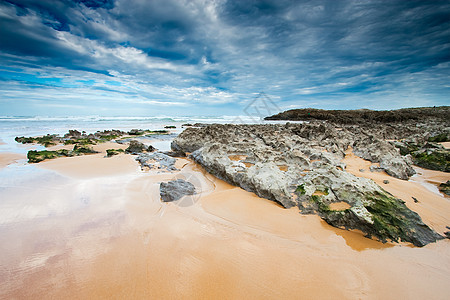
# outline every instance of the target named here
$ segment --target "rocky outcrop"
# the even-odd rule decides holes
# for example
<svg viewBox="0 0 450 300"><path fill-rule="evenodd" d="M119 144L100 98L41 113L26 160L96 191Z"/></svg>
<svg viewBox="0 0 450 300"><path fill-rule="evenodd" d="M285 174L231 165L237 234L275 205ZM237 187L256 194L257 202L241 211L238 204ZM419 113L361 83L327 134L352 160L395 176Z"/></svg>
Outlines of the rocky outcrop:
<svg viewBox="0 0 450 300"><path fill-rule="evenodd" d="M176 201L180 199L186 195L195 195L195 188L193 184L189 182L182 179L173 180L168 182L160 182L160 194L162 202L169 202Z"/></svg>
<svg viewBox="0 0 450 300"><path fill-rule="evenodd" d="M311 108L297 109L290 110L271 116L264 118L267 120L290 120L294 121L317 120L323 120L335 122L342 124L360 124L367 121L371 123L384 123L403 122L412 120L415 121L420 121L426 118L436 119L446 121L450 120L450 106L443 106L441 107L407 108L403 109L386 111L375 111L367 109L351 110L324 110Z"/></svg>
<svg viewBox="0 0 450 300"><path fill-rule="evenodd" d="M136 159L140 164L142 169L157 169L163 171L175 171L179 170L175 167L176 159L165 154L158 152L148 154L150 153L141 153Z"/></svg>
<svg viewBox="0 0 450 300"><path fill-rule="evenodd" d="M190 157L200 164L210 173L234 185L239 186L260 196L277 202L286 207L298 206L302 213L316 213L331 225L341 228L362 230L369 237L375 237L384 242L388 240L396 241L400 240L410 242L417 246L423 246L442 237L425 225L417 214L406 207L404 202L392 196L371 180L357 177L345 171L345 165L342 161L349 146L367 158L380 163L380 167L399 178L407 178L412 173L410 164L393 145L383 141L377 146L377 139L372 135L365 132L354 133L359 129L352 130L320 122L313 122L306 124L267 125L212 125L199 128L187 128L172 142L172 149L177 152L191 153ZM343 206L337 204L345 204L348 208L334 208Z"/></svg>

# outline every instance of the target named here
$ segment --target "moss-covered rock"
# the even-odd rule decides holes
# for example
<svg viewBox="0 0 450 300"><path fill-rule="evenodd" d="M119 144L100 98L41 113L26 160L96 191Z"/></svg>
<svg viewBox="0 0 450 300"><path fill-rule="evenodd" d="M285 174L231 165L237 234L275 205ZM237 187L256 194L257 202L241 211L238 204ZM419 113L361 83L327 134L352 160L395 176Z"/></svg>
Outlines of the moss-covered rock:
<svg viewBox="0 0 450 300"><path fill-rule="evenodd" d="M40 151L32 150L27 153L28 162L31 163L38 163L47 159L53 159L59 157L65 156L66 157L72 156L72 155L68 150L62 149L64 150L50 151L46 150Z"/></svg>
<svg viewBox="0 0 450 300"><path fill-rule="evenodd" d="M44 135L46 136L38 137L23 137L25 136L20 137L16 137L15 140L16 142L24 144L33 143L39 144L44 146L47 147L60 143L60 138L56 135Z"/></svg>
<svg viewBox="0 0 450 300"><path fill-rule="evenodd" d="M69 157L81 155L91 154L98 153L98 152L87 146L83 145L75 145L72 151L66 149L62 149L53 151L45 150L41 151L33 150L28 151L27 156L29 163L38 163L45 160L50 159L54 159L60 157Z"/></svg>
<svg viewBox="0 0 450 300"><path fill-rule="evenodd" d="M99 153L93 149L93 148L86 145L84 145L76 144L73 149L72 152L72 154L77 155L90 154Z"/></svg>
<svg viewBox="0 0 450 300"><path fill-rule="evenodd" d="M446 149L434 149L430 150L424 150L415 152L412 154L414 163L419 166L424 168L429 169L447 172L450 172L450 150Z"/></svg>
<svg viewBox="0 0 450 300"><path fill-rule="evenodd" d="M439 185L439 190L443 193L450 196L450 180L446 181L448 182L442 183Z"/></svg>
<svg viewBox="0 0 450 300"><path fill-rule="evenodd" d="M70 138L72 139L65 140L64 143L66 145L92 145L96 144L98 140L94 139L86 138Z"/></svg>
<svg viewBox="0 0 450 300"><path fill-rule="evenodd" d="M106 150L107 156L107 157L111 157L119 154L124 152L124 150L122 149L108 149Z"/></svg>
<svg viewBox="0 0 450 300"><path fill-rule="evenodd" d="M449 141L449 137L448 137L447 133L442 133L428 138L428 141L431 142L439 143L440 142L447 142Z"/></svg>
<svg viewBox="0 0 450 300"><path fill-rule="evenodd" d="M386 192L373 192L364 195L364 201L358 201L350 208L343 210L332 210L326 202L325 196L313 195L309 199L314 205L316 212L328 223L333 226L348 229L358 229L363 231L367 237L374 237L383 242L391 241L396 242L402 241L411 243L417 246L421 247L431 242L443 238L423 223L419 215L407 208L403 201L394 197ZM348 195L355 198L355 195Z"/></svg>

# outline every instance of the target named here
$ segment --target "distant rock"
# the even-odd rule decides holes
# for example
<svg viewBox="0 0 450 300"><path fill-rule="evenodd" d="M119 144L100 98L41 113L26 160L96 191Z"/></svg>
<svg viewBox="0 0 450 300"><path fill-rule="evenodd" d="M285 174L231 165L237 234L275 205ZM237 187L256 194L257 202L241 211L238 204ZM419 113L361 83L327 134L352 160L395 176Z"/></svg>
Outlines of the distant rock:
<svg viewBox="0 0 450 300"><path fill-rule="evenodd" d="M169 202L176 201L180 199L186 195L195 195L195 188L193 184L189 182L182 179L173 180L168 182L160 182L160 194L162 202Z"/></svg>
<svg viewBox="0 0 450 300"><path fill-rule="evenodd" d="M422 120L427 118L431 118L439 120L450 120L450 106L442 106L440 107L406 108L397 110L383 111L376 111L367 109L349 110L325 110L309 108L288 110L272 116L266 117L265 120L290 120L294 121L317 120L324 120L344 124L360 124L364 122L377 123L390 123Z"/></svg>

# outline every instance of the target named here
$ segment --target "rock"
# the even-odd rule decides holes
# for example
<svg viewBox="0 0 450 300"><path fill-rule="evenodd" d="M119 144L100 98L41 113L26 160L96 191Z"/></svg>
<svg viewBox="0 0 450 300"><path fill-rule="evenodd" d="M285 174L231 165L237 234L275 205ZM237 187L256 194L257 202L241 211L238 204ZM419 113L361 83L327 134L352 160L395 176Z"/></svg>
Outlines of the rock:
<svg viewBox="0 0 450 300"><path fill-rule="evenodd" d="M151 154L147 153L141 153L136 159L140 164L142 169L148 168L149 169L158 169L164 171L175 171L179 170L175 167L176 159L165 154L158 152L156 152Z"/></svg>
<svg viewBox="0 0 450 300"><path fill-rule="evenodd" d="M297 205L303 213L314 213L319 215L329 224L340 228L361 230L369 237L374 237L384 242L388 240L410 242L417 246L423 246L442 237L423 223L419 215L407 208L403 201L394 197L371 180L357 177L345 171L345 165L341 162L349 145L354 145L358 151L371 154L362 150L363 145L379 144L379 139L369 137L357 127L348 129L344 128L337 130L335 126L325 123L312 122L301 124L271 125L211 125L198 128L186 128L172 143L173 152L191 152L190 157L201 165L210 173L234 185L239 186L260 196L277 202L287 208ZM386 149L394 163L389 166L385 161L384 166L400 177L408 172L409 164L391 144L385 143L379 147ZM344 201L350 205L350 209L340 210L332 210L330 204ZM380 166L385 159L382 152L374 150L372 160L380 160Z"/></svg>
<svg viewBox="0 0 450 300"><path fill-rule="evenodd" d="M182 179L173 180L168 182L161 182L160 187L160 194L162 202L170 202L178 200L186 195L195 195L195 188L193 184L189 182Z"/></svg>
<svg viewBox="0 0 450 300"><path fill-rule="evenodd" d="M449 180L445 183L441 183L439 186L439 190L443 193L450 196L450 180Z"/></svg>
<svg viewBox="0 0 450 300"><path fill-rule="evenodd" d="M411 198L414 200L414 203L419 203L418 199L414 197Z"/></svg>
<svg viewBox="0 0 450 300"><path fill-rule="evenodd" d="M372 167L371 165L369 169L370 171L371 172L383 172L384 170L384 169L378 166L372 165Z"/></svg>
<svg viewBox="0 0 450 300"><path fill-rule="evenodd" d="M450 149L433 149L427 148L429 149L423 149L412 153L414 163L419 166L425 168L440 171L446 172L450 172Z"/></svg>
<svg viewBox="0 0 450 300"><path fill-rule="evenodd" d="M365 169L359 169L359 172L365 172Z"/></svg>
<svg viewBox="0 0 450 300"><path fill-rule="evenodd" d="M163 153L165 154L172 157L186 157L186 154L182 151L167 151Z"/></svg>
<svg viewBox="0 0 450 300"><path fill-rule="evenodd" d="M419 109L415 108L410 108L387 111L375 111L366 109L350 110L325 110L308 108L302 109L296 109L290 110L265 118L265 120L292 120L296 121L305 120L326 120L343 124L360 124L365 122L376 123L392 123L421 120L429 118L440 120L450 120L450 107L446 106L440 107L424 107Z"/></svg>
<svg viewBox="0 0 450 300"><path fill-rule="evenodd" d="M111 157L119 154L124 152L124 150L122 149L108 149L106 150L107 156L107 157Z"/></svg>
<svg viewBox="0 0 450 300"><path fill-rule="evenodd" d="M164 127L166 129L174 129L177 127L173 125L169 125Z"/></svg>
<svg viewBox="0 0 450 300"><path fill-rule="evenodd" d="M384 185L385 184L389 184L389 180L383 180Z"/></svg>
<svg viewBox="0 0 450 300"><path fill-rule="evenodd" d="M147 146L146 146L142 143L136 140L131 140L129 144L128 148L125 149L125 152L133 154L143 153L142 152L147 149Z"/></svg>
<svg viewBox="0 0 450 300"><path fill-rule="evenodd" d="M147 132L145 130L137 129L132 129L127 133L130 135L142 135Z"/></svg>
<svg viewBox="0 0 450 300"><path fill-rule="evenodd" d="M448 239L450 239L450 231L446 231L448 232L444 232L445 237Z"/></svg>

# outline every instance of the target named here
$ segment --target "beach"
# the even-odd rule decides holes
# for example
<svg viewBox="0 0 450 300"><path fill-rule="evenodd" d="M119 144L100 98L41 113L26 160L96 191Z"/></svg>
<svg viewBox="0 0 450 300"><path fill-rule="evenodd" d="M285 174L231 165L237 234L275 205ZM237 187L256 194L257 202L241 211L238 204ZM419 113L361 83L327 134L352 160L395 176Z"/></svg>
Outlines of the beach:
<svg viewBox="0 0 450 300"><path fill-rule="evenodd" d="M106 158L106 149L127 147L113 142L95 145L98 154L53 159L36 164L27 164L24 154L0 153L5 165L0 172L2 182L0 210L1 218L0 298L5 299L125 299L155 298L160 299L188 298L193 299L296 299L301 298L334 299L445 299L450 275L450 243L447 238L420 248L407 243L384 243L366 238L358 230L348 231L330 226L317 215L301 215L297 207L286 209L276 203L229 184L211 175L189 158L177 158L176 166L180 171L141 170L135 155L121 154ZM356 156L349 149L344 160L350 173L372 179L394 195L405 201L407 206L419 213L423 220L439 233L446 232L450 215L450 199L426 185L450 179L448 173L419 170L419 174L407 181L394 178L383 172L369 172L371 163ZM158 183L176 178L187 179L195 185L197 194L171 203L161 203ZM416 204L411 197L416 197L420 202Z"/></svg>

